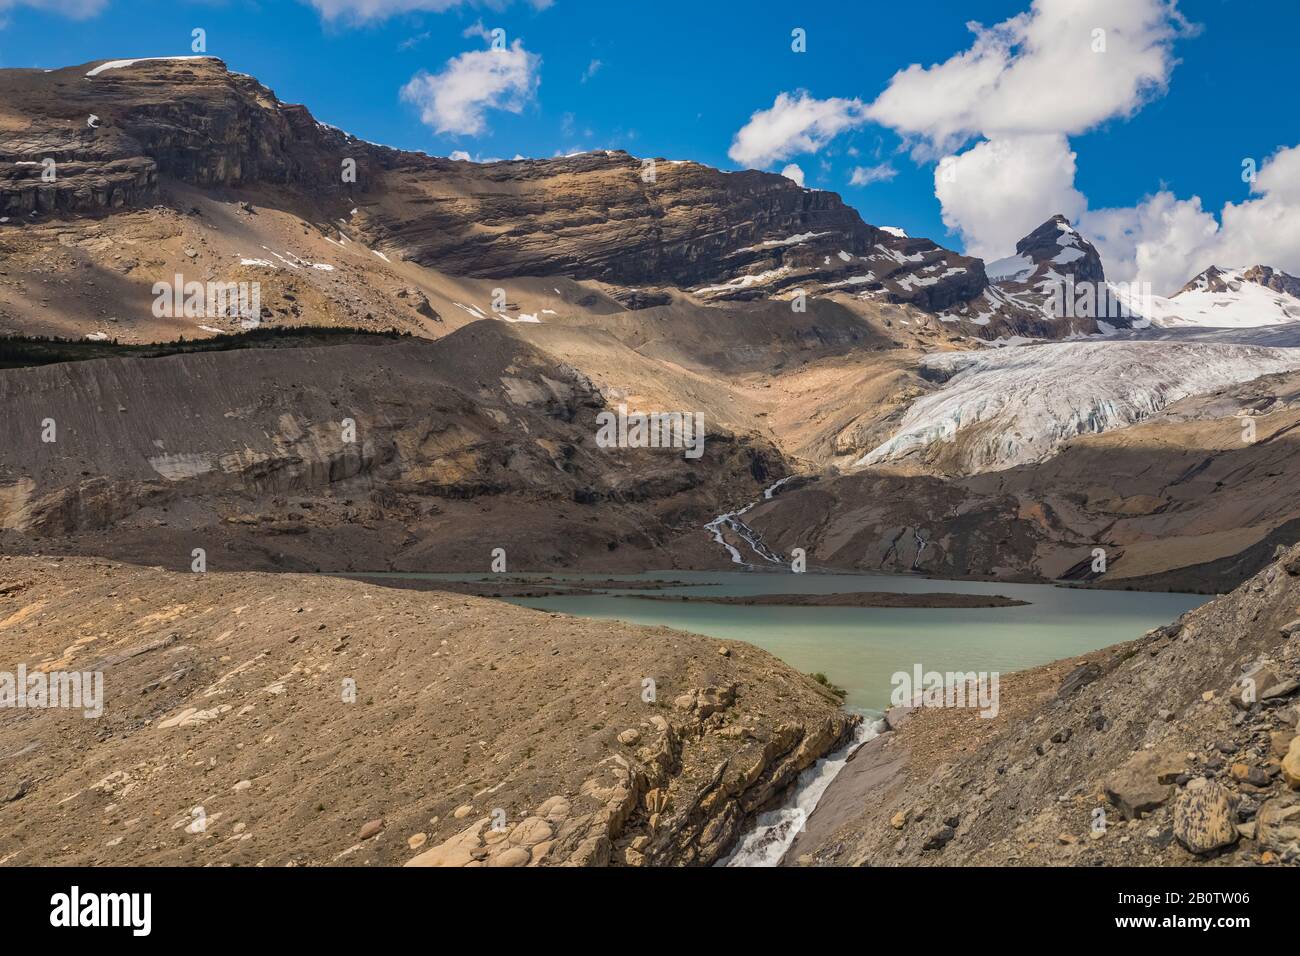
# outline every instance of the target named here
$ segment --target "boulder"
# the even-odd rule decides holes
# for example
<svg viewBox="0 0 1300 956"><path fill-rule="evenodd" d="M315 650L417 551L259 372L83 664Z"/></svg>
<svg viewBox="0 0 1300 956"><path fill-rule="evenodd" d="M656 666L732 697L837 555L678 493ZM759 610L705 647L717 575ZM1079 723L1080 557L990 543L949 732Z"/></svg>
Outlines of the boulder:
<svg viewBox="0 0 1300 956"><path fill-rule="evenodd" d="M1300 789L1300 736L1296 736L1291 741L1288 750L1281 763L1281 772L1286 782L1291 789Z"/></svg>
<svg viewBox="0 0 1300 956"><path fill-rule="evenodd" d="M1102 674L1102 667L1093 661L1076 667L1063 679L1057 693L1057 699L1066 699L1079 691L1083 687L1099 678Z"/></svg>
<svg viewBox="0 0 1300 956"><path fill-rule="evenodd" d="M955 830L949 826L944 826L931 834L927 839L923 846L923 850L940 850L955 837Z"/></svg>
<svg viewBox="0 0 1300 956"><path fill-rule="evenodd" d="M1196 854L1207 854L1234 843L1239 835L1234 819L1235 815L1229 791L1216 782L1203 777L1190 781L1175 803L1173 816L1175 837L1189 851Z"/></svg>
<svg viewBox="0 0 1300 956"><path fill-rule="evenodd" d="M1184 770L1182 762L1170 756L1153 751L1141 751L1132 756L1106 779L1104 788L1107 799L1120 810L1126 819L1132 820L1163 805L1171 795L1170 784L1175 776Z"/></svg>
<svg viewBox="0 0 1300 956"><path fill-rule="evenodd" d="M736 685L733 684L721 687L710 686L697 691L695 702L698 714L702 719L715 713L724 710L731 706L735 700Z"/></svg>
<svg viewBox="0 0 1300 956"><path fill-rule="evenodd" d="M1265 701L1288 697L1300 690L1300 681L1293 679L1285 679L1280 682L1269 686L1265 688L1261 695L1261 700Z"/></svg>
<svg viewBox="0 0 1300 956"><path fill-rule="evenodd" d="M1287 795L1267 800L1260 809L1256 819L1255 836L1262 850L1272 850L1287 862L1300 861L1300 799Z"/></svg>
<svg viewBox="0 0 1300 956"><path fill-rule="evenodd" d="M1281 758L1287 755L1292 740L1296 738L1296 734L1294 730L1278 730L1270 733L1269 753L1273 756Z"/></svg>
<svg viewBox="0 0 1300 956"><path fill-rule="evenodd" d="M1240 709L1247 709L1252 705L1263 700L1265 691L1276 686L1282 681L1276 666L1271 663L1259 663L1244 673L1233 686L1229 694L1229 699L1232 705Z"/></svg>

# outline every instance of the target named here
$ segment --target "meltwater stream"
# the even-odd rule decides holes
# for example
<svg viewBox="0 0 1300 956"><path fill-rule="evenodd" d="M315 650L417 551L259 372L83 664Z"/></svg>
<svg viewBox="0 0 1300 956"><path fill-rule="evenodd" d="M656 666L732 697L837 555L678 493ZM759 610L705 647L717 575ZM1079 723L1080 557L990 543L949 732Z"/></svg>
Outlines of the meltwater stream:
<svg viewBox="0 0 1300 956"><path fill-rule="evenodd" d="M723 528L729 528L743 539L753 552L771 564L783 564L783 559L764 544L760 535L746 523L740 520L740 516L746 513L759 504L761 500L771 499L778 488L797 476L791 475L777 481L764 489L763 498L749 504L738 510L719 515L703 526L712 536L715 542L727 550L733 562L744 566L752 566L742 558L739 550L725 540Z"/></svg>
<svg viewBox="0 0 1300 956"><path fill-rule="evenodd" d="M831 783L859 747L880 734L883 721L864 720L846 745L816 762L800 774L791 792L782 806L759 814L753 829L744 835L729 855L715 865L726 867L758 867L778 865Z"/></svg>

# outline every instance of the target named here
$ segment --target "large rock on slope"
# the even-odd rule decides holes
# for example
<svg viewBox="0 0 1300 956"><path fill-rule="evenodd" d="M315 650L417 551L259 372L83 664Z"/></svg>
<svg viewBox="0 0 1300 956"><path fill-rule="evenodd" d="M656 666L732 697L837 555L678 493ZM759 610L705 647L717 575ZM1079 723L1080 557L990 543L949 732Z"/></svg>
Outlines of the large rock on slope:
<svg viewBox="0 0 1300 956"><path fill-rule="evenodd" d="M1150 751L1141 751L1114 772L1105 782L1106 796L1123 814L1126 819L1134 820L1164 804L1170 796L1172 779L1183 769L1181 764L1161 754Z"/></svg>
<svg viewBox="0 0 1300 956"><path fill-rule="evenodd" d="M1190 851L1199 854L1207 854L1232 844L1239 837L1234 819L1235 808L1228 792L1217 782L1201 777L1191 781L1179 796L1173 811L1174 836Z"/></svg>
<svg viewBox="0 0 1300 956"><path fill-rule="evenodd" d="M1268 800L1260 807L1256 820L1256 839L1261 847L1277 854L1285 862L1300 862L1300 798L1283 796Z"/></svg>

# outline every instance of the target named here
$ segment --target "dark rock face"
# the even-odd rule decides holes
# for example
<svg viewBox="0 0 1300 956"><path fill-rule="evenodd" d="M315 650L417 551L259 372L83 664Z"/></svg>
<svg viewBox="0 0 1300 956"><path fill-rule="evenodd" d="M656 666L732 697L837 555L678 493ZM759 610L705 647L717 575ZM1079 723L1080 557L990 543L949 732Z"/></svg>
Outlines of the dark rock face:
<svg viewBox="0 0 1300 956"><path fill-rule="evenodd" d="M560 274L630 285L662 284L686 287L729 279L747 267L761 268L767 261L761 242L770 237L812 233L850 251L864 251L876 233L834 194L800 188L782 176L758 172L725 173L692 163L657 163L653 182L645 182L642 162L622 151L588 153L556 160L529 160L482 165L434 160L428 168L405 168L388 178L391 192L368 222L366 238L374 244L396 249L412 260L455 274L488 277Z"/></svg>
<svg viewBox="0 0 1300 956"><path fill-rule="evenodd" d="M1064 216L1058 214L1049 219L1017 243L1016 254L1026 258L1036 265L1035 276L1050 270L1060 275L1073 277L1076 283L1100 283L1105 281L1104 271L1098 251L1075 230Z"/></svg>
<svg viewBox="0 0 1300 956"><path fill-rule="evenodd" d="M481 165L432 159L384 174L384 197L368 208L362 238L427 266L457 274L491 278L524 275L562 275L628 286L672 286L693 291L708 301L744 301L795 294L864 293L934 311L979 295L988 286L981 263L924 240L895 235L867 224L834 193L801 188L783 176L755 171L728 173L695 163L656 161L649 182L646 162L621 151L601 151L553 160L528 160ZM633 309L663 303L658 292L622 292L616 295Z"/></svg>
<svg viewBox="0 0 1300 956"><path fill-rule="evenodd" d="M1072 227L1067 218L1058 214L1048 219L1016 244L1016 259L1000 279L996 271L993 290L987 295L993 306L979 305L989 329L1009 334L1041 338L1064 338L1076 333L1095 334L1104 330L1099 321L1113 328L1129 328L1137 317L1109 292L1100 256L1095 247ZM969 317L969 307L954 311L959 317Z"/></svg>
<svg viewBox="0 0 1300 956"><path fill-rule="evenodd" d="M315 194L350 193L370 185L379 166L396 163L401 153L362 142L339 130L317 123L304 107L284 104L253 78L231 72L217 59L143 61L91 75L91 64L53 71L27 70L0 71L0 99L4 102L0 132L0 209L6 212L93 213L153 201L158 173L199 186L236 186L262 182L299 186ZM42 160L55 159L56 182L41 182ZM343 181L343 162L348 158L356 161L356 185Z"/></svg>
<svg viewBox="0 0 1300 956"><path fill-rule="evenodd" d="M150 157L140 155L135 143L115 130L86 129L56 128L0 135L0 212L6 216L79 214L132 206L149 201L155 193L157 165ZM52 167L44 161L49 159L54 161Z"/></svg>
<svg viewBox="0 0 1300 956"><path fill-rule="evenodd" d="M1096 662L1090 662L1078 666L1068 674L1062 682L1057 694L1057 699L1066 699L1072 696L1085 686L1102 676L1102 668Z"/></svg>
<svg viewBox="0 0 1300 956"><path fill-rule="evenodd" d="M1247 281L1251 281L1277 292L1282 292L1300 298L1300 278L1288 274L1270 267L1261 265L1256 265L1246 270L1243 276Z"/></svg>

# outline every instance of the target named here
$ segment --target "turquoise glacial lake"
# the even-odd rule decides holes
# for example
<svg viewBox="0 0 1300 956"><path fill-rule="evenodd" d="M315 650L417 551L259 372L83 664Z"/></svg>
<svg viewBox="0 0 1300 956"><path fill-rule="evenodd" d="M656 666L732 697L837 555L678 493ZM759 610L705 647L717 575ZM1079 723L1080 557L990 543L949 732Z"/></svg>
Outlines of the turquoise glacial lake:
<svg viewBox="0 0 1300 956"><path fill-rule="evenodd" d="M892 674L921 665L927 671L1013 672L1139 637L1147 630L1167 623L1211 599L1205 595L1077 589L1050 585L940 580L903 575L745 572L671 571L599 577L602 582L663 580L686 582L652 592L608 590L600 593L507 599L522 606L590 618L669 626L726 641L744 641L763 648L803 672L820 672L848 692L847 706L878 713L888 707ZM633 593L710 596L843 593L854 591L992 594L1029 602L1026 606L978 609L801 607L724 605L636 599ZM372 576L440 580L485 580L485 575L404 574ZM585 576L551 574L536 576L580 584Z"/></svg>

